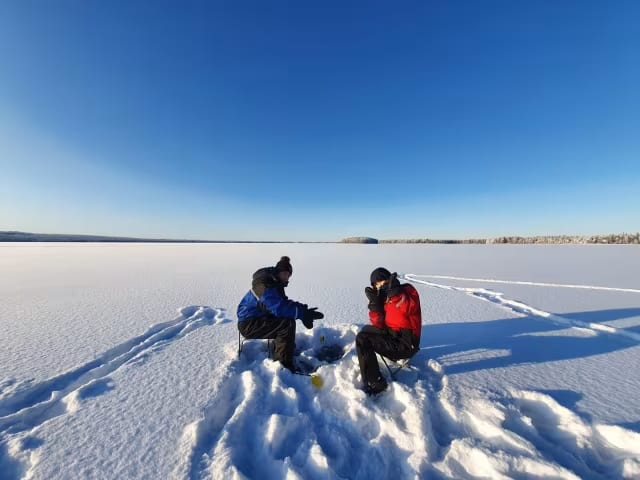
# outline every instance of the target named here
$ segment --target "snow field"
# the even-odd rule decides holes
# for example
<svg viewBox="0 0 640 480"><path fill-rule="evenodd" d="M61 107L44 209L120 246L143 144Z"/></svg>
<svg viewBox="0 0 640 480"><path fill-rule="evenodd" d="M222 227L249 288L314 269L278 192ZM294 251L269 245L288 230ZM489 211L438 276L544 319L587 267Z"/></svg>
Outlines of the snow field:
<svg viewBox="0 0 640 480"><path fill-rule="evenodd" d="M130 317L109 313L120 331L90 359L80 362L63 356L67 351L77 358L72 339L47 352L50 364L38 366L36 351L27 349L29 337L17 338L12 351L1 353L4 360L21 351L29 358L30 379L12 364L0 377L0 478L174 478L179 479L224 478L437 478L631 479L640 477L640 411L636 405L640 351L633 322L628 328L616 323L622 314L634 322L636 291L634 283L612 282L612 290L597 290L608 282L568 282L550 275L512 288L599 292L612 299L607 310L588 312L578 303L565 305L567 314L530 300L535 295L511 296L510 278L528 278L522 275L462 275L452 267L451 280L424 274L405 275L419 290L424 307L423 347L381 397L369 398L362 391L353 339L366 318L360 283L370 266L395 264L405 271L434 271L414 254L430 249L366 250L382 256L371 261L362 249L330 248L331 253L354 262L340 278L319 276L314 283L292 282L291 296L321 307L328 319L309 332L299 325L296 342L301 356L315 363L313 352L325 344L339 344L345 352L341 360L318 367L324 385L317 389L308 377L292 374L268 358L265 341L247 341L239 358L233 307L247 287L245 274L218 280L221 271L232 271L226 266L205 274L216 278L212 306L200 301L200 292L174 317L160 315L166 305L188 296L183 292L158 297L142 306L130 302ZM202 247L170 250L190 277L196 269L183 259L201 259ZM299 247L297 268L320 268L324 260L301 256L307 246ZM228 259L231 264L241 260L248 271L266 262L244 255ZM626 295L626 310L616 308L617 295ZM16 299L28 298L28 291L16 291ZM153 326L140 328L149 317L154 319ZM89 318L90 328L103 327ZM490 289L497 283L505 293ZM85 326L74 322L74 332ZM278 259L268 247L268 257ZM187 288L199 288L195 280ZM122 274L111 273L118 282Z"/></svg>
<svg viewBox="0 0 640 480"><path fill-rule="evenodd" d="M0 465L9 471L20 472L20 464L24 465L22 475L30 479L40 459L37 449L44 443L36 436L39 427L58 417L76 413L87 402L106 393L113 388L112 375L123 368L143 362L152 354L160 351L171 343L184 337L199 328L225 321L223 310L206 307L190 306L180 309L178 318L152 326L147 332L109 350L94 360L57 376L23 389L3 391L0 400L0 431L8 440L5 445L0 444ZM16 474L6 478L22 478Z"/></svg>
<svg viewBox="0 0 640 480"><path fill-rule="evenodd" d="M241 359L232 361L228 368L232 372L205 410L203 418L185 429L180 450L190 460L174 471L175 478L365 478L378 475L388 478L633 478L640 473L639 434L614 426L589 424L545 394L513 389L503 396L493 396L491 392L465 391L461 397L448 388L449 378L441 365L421 352L413 358L409 369L402 370L384 395L370 399L362 393L353 343L357 326L315 331L313 336L298 334L297 342L311 349L318 348L318 335L330 336L348 351L339 363L321 366L318 372L325 382L320 390L312 385L307 377L294 375L268 360L265 343L252 342Z"/></svg>

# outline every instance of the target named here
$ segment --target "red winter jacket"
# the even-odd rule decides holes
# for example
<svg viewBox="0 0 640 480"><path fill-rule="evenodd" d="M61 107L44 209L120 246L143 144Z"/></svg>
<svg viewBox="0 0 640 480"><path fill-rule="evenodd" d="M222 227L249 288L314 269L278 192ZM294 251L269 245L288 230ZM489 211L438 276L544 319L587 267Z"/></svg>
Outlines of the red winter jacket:
<svg viewBox="0 0 640 480"><path fill-rule="evenodd" d="M371 311L369 313L371 324L379 328L387 327L398 332L402 329L411 329L414 336L414 345L419 346L422 324L420 302L418 293L412 285L408 284L402 284L400 293L387 299L384 306L384 315L379 312Z"/></svg>

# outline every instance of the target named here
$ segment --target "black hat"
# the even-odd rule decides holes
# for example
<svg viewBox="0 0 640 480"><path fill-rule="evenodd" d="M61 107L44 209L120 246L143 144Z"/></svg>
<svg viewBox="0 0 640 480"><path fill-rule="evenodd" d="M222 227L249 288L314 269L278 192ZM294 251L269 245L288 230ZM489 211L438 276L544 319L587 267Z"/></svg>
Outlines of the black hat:
<svg viewBox="0 0 640 480"><path fill-rule="evenodd" d="M276 266L276 270L279 272L284 271L288 271L291 275L292 273L292 266L290 262L290 258L287 256L282 256L280 260L277 262Z"/></svg>
<svg viewBox="0 0 640 480"><path fill-rule="evenodd" d="M370 278L371 285L375 285L377 282L389 280L391 276L391 272L383 267L378 267L372 271Z"/></svg>

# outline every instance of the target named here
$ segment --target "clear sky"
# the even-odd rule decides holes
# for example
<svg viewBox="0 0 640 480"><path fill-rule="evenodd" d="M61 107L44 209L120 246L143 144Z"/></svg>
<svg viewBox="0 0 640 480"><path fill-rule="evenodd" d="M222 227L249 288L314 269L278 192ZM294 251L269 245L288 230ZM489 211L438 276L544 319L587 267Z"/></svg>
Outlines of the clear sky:
<svg viewBox="0 0 640 480"><path fill-rule="evenodd" d="M520 234L589 234L640 230L640 2L568 0L502 1L269 1L3 0L0 4L0 230L237 240L335 240L346 236L459 238Z"/></svg>

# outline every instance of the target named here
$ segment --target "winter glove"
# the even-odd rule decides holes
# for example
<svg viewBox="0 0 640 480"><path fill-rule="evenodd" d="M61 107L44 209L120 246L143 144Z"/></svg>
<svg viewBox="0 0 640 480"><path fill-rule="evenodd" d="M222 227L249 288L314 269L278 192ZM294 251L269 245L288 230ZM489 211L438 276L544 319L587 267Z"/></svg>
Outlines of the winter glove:
<svg viewBox="0 0 640 480"><path fill-rule="evenodd" d="M369 302L368 307L370 311L378 312L380 313L384 312L384 297L380 295L378 291L371 287L365 287L365 294Z"/></svg>
<svg viewBox="0 0 640 480"><path fill-rule="evenodd" d="M312 329L314 320L318 320L324 318L324 316L322 312L317 311L317 307L307 309L302 319L303 325L308 329Z"/></svg>

